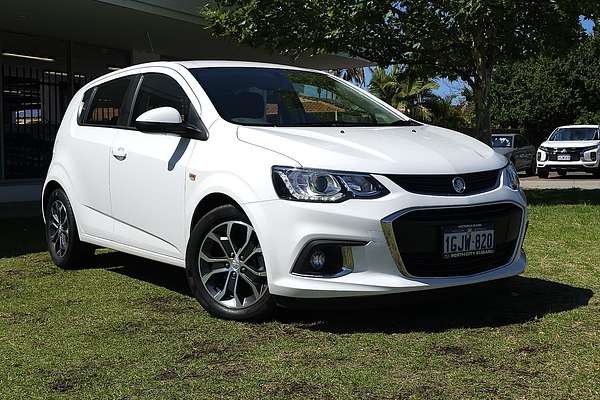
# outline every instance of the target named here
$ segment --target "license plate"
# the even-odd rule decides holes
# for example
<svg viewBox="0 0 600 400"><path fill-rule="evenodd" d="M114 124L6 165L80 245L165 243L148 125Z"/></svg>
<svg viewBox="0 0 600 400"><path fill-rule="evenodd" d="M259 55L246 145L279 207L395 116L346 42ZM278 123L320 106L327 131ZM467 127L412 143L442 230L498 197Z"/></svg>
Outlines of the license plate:
<svg viewBox="0 0 600 400"><path fill-rule="evenodd" d="M569 155L558 155L558 161L569 161L571 160L571 156Z"/></svg>
<svg viewBox="0 0 600 400"><path fill-rule="evenodd" d="M451 258L490 254L494 253L495 249L495 233L493 225L486 225L478 224L474 225L451 227L447 227L443 229L443 254L444 258Z"/></svg>

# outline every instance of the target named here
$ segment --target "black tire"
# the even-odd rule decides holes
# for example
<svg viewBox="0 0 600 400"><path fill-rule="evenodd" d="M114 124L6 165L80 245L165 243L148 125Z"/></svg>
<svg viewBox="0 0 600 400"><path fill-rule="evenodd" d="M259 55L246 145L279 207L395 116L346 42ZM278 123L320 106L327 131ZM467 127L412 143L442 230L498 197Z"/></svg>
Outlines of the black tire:
<svg viewBox="0 0 600 400"><path fill-rule="evenodd" d="M560 177L566 177L567 175L567 171L565 170L558 170L557 172Z"/></svg>
<svg viewBox="0 0 600 400"><path fill-rule="evenodd" d="M544 169L538 168L537 172L537 176L542 179L547 179L549 175L549 171L546 169Z"/></svg>
<svg viewBox="0 0 600 400"><path fill-rule="evenodd" d="M192 230L186 253L186 273L189 286L191 291L201 305L212 315L224 319L254 321L270 318L275 307L275 303L268 291L264 261L257 236L245 214L232 205L225 205L216 208L201 218Z"/></svg>
<svg viewBox="0 0 600 400"><path fill-rule="evenodd" d="M600 167L593 172L593 177L597 179L600 179Z"/></svg>
<svg viewBox="0 0 600 400"><path fill-rule="evenodd" d="M61 189L55 189L50 195L45 206L46 232L46 239L48 250L53 262L58 266L65 269L72 269L80 266L91 258L94 254L95 249L92 245L80 241L77 226L71 205L65 192Z"/></svg>
<svg viewBox="0 0 600 400"><path fill-rule="evenodd" d="M537 166L535 161L532 161L529 167L526 172L526 176L535 176L537 171Z"/></svg>

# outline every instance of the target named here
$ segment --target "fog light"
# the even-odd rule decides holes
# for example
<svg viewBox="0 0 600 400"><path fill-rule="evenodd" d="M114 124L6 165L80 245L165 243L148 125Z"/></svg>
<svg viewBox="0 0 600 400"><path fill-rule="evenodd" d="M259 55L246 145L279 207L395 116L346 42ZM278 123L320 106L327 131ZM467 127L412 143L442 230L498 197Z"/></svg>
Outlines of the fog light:
<svg viewBox="0 0 600 400"><path fill-rule="evenodd" d="M311 254L310 260L310 264L312 268L318 271L322 270L325 266L326 262L326 258L324 252L319 250L317 250Z"/></svg>
<svg viewBox="0 0 600 400"><path fill-rule="evenodd" d="M298 256L292 268L292 273L308 277L322 277L329 278L342 276L352 271L353 267L353 263L352 248L365 246L367 242L353 241L321 240L313 240L304 247Z"/></svg>
<svg viewBox="0 0 600 400"><path fill-rule="evenodd" d="M597 153L596 152L592 152L591 154L590 152L591 161L596 161L597 157Z"/></svg>

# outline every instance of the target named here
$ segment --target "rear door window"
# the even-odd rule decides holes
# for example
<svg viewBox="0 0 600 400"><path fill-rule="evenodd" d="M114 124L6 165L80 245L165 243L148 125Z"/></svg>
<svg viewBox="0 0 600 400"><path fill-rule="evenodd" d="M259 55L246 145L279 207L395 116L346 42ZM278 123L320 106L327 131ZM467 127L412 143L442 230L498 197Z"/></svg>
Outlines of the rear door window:
<svg viewBox="0 0 600 400"><path fill-rule="evenodd" d="M113 127L122 126L126 126L127 122L127 111L129 108L126 102L126 98L131 85L136 76L130 76L121 78L99 85L96 89L86 117L85 124L90 125Z"/></svg>

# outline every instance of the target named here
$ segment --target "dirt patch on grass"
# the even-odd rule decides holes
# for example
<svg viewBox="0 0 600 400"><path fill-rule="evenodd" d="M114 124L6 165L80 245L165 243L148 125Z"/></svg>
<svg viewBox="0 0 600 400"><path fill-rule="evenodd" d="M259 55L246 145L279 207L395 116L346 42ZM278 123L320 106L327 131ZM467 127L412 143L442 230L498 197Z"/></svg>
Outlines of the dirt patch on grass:
<svg viewBox="0 0 600 400"><path fill-rule="evenodd" d="M4 283L0 283L0 296L7 296L14 293L17 289L17 285L15 284L3 282Z"/></svg>
<svg viewBox="0 0 600 400"><path fill-rule="evenodd" d="M36 278L56 274L62 271L58 267L51 265L47 254L42 253L31 255L23 256L12 259L10 264L4 266L0 263L0 279L4 281L11 280L22 280L25 278ZM14 264L18 264L18 268L14 268Z"/></svg>
<svg viewBox="0 0 600 400"><path fill-rule="evenodd" d="M127 321L120 323L116 324L112 330L115 333L119 335L125 335L129 336L138 334L142 330L144 326L142 323L134 321Z"/></svg>
<svg viewBox="0 0 600 400"><path fill-rule="evenodd" d="M454 345L435 345L431 351L434 354L443 355L460 356L464 356L468 354L468 351L463 347L458 346Z"/></svg>
<svg viewBox="0 0 600 400"><path fill-rule="evenodd" d="M521 356L529 356L547 352L551 350L551 346L548 344L542 344L540 345L529 345L523 346L517 349L514 353Z"/></svg>
<svg viewBox="0 0 600 400"><path fill-rule="evenodd" d="M450 362L458 366L466 366L464 365L487 367L490 363L488 359L482 355L465 347L454 345L439 345L435 344L428 352L433 356L442 356L449 359Z"/></svg>
<svg viewBox="0 0 600 400"><path fill-rule="evenodd" d="M322 393L324 388L323 387L310 382L302 381L304 382L270 382L262 384L261 387L266 397L281 398L281 399L290 398L309 398L330 399L334 399L339 397L326 393Z"/></svg>
<svg viewBox="0 0 600 400"><path fill-rule="evenodd" d="M160 381L170 381L179 379L179 375L176 370L175 368L168 368L161 371L156 375L156 379Z"/></svg>
<svg viewBox="0 0 600 400"><path fill-rule="evenodd" d="M10 324L40 324L45 323L48 319L47 314L47 310L41 310L36 313L17 311L5 313L0 313L0 320L3 320Z"/></svg>
<svg viewBox="0 0 600 400"><path fill-rule="evenodd" d="M153 297L140 301L140 304L153 310L165 314L183 314L197 311L194 303L188 298L180 298L172 296L161 296L157 297Z"/></svg>
<svg viewBox="0 0 600 400"><path fill-rule="evenodd" d="M189 361L191 360L212 357L216 357L217 359L226 358L224 357L230 358L238 353L239 353L239 348L236 344L220 341L216 342L202 341L194 341L190 347L190 350L185 353L180 359L180 361Z"/></svg>
<svg viewBox="0 0 600 400"><path fill-rule="evenodd" d="M60 393L65 393L73 391L80 388L83 385L92 381L97 380L100 374L99 371L104 368L108 368L112 365L108 363L89 363L81 365L73 366L69 367L65 370L56 372L56 371L49 372L48 386L50 390Z"/></svg>

